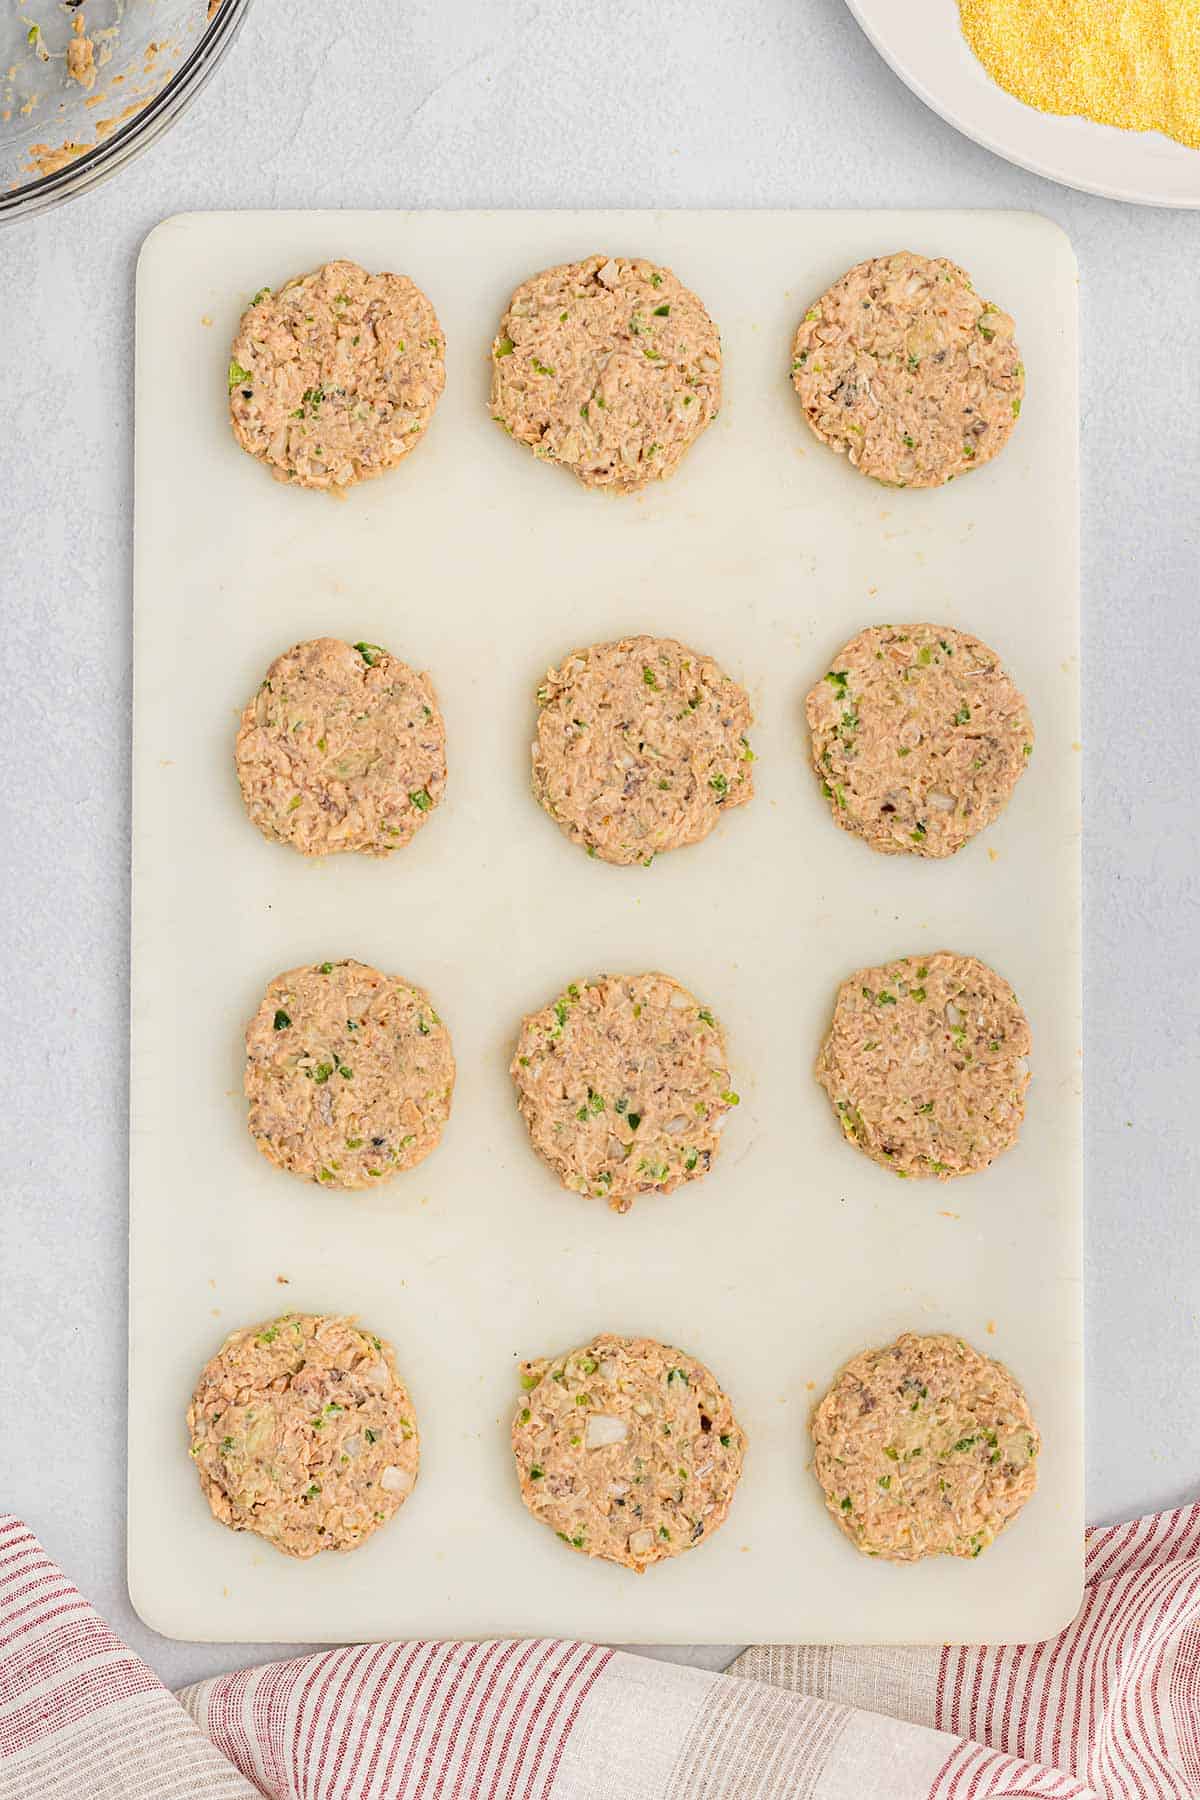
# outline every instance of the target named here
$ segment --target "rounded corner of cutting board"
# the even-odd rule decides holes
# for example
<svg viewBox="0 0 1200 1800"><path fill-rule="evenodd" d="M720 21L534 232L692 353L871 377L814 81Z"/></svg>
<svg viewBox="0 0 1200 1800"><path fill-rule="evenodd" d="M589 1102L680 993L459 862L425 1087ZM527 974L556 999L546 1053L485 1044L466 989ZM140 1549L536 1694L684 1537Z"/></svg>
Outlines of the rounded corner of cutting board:
<svg viewBox="0 0 1200 1800"><path fill-rule="evenodd" d="M186 211L168 215L151 227L142 240L138 252L136 267L137 279L139 283L150 273L154 272L156 263L164 256L170 256L174 250L176 238L189 230L195 222L204 220L208 215L202 211Z"/></svg>
<svg viewBox="0 0 1200 1800"><path fill-rule="evenodd" d="M135 1535L131 1529L126 1557L126 1585L131 1606L141 1623L157 1635L166 1639L188 1641L202 1641L201 1635L181 1624L178 1617L158 1611L158 1599L150 1600L142 1586L142 1576L136 1565Z"/></svg>

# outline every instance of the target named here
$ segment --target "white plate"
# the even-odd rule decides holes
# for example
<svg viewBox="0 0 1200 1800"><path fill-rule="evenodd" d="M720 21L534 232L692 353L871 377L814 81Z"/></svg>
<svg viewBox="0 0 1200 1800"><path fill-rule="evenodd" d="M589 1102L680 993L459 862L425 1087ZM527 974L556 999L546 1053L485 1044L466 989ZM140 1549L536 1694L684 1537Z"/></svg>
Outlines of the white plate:
<svg viewBox="0 0 1200 1800"><path fill-rule="evenodd" d="M1127 131L1075 117L1045 114L1015 98L992 81L961 35L957 0L847 0L848 6L875 47L906 84L924 102L965 135L1020 167L1082 191L1140 204L1185 208L1200 208L1200 152L1157 133Z"/></svg>
<svg viewBox="0 0 1200 1800"><path fill-rule="evenodd" d="M1066 1623L1081 1591L1079 956L1075 267L1067 240L1043 219L1016 214L363 214L182 216L154 232L139 263L137 346L130 1504L130 1591L147 1622L174 1636L266 1640L548 1633L627 1641L1031 1639ZM400 1517L353 1554L300 1564L212 1522L188 1457L182 1414L199 1368L230 1329L288 1308L353 1311L394 1342L422 1424L422 1478ZM706 299L723 331L728 385L722 414L673 479L633 501L593 493L511 444L486 414L490 340L509 291L526 274L599 247L632 248L675 267ZM563 1349L604 1328L655 1335L704 1357L730 1391L751 1445L729 1522L705 1546L639 1577L567 1551L520 1506L508 1444L517 1357ZM997 462L939 492L885 492L813 440L787 380L791 334L807 301L858 258L902 244L956 258L1018 318L1029 397L1014 439ZM857 1556L827 1517L806 1461L809 1407L847 1355L911 1326L957 1331L1008 1360L1027 1383L1046 1442L1040 1491L1015 1529L980 1561L895 1569ZM1030 698L1039 736L1033 764L1002 821L949 864L876 856L833 825L806 763L801 699L839 645L865 622L915 616L972 627L1001 649ZM536 681L569 648L643 627L696 642L751 687L757 794L702 845L626 871L586 858L535 806L527 786ZM703 997L727 1026L739 1104L711 1175L622 1216L563 1191L530 1149L506 1069L520 1016L593 971L665 968ZM233 444L224 393L230 338L247 296L337 253L412 273L434 299L448 338L448 387L428 437L405 467L337 502L274 483ZM367 1195L333 1195L269 1167L246 1132L240 1033L270 976L297 963L350 954L426 984L452 1032L460 1076L444 1144L418 1169ZM954 1184L899 1182L846 1145L811 1068L838 981L855 966L946 944L982 955L1013 980L1033 1020L1035 1076L1022 1143L986 1172ZM230 756L238 712L275 652L320 631L387 644L434 676L448 724L449 795L425 831L391 861L303 859L262 839L243 816Z"/></svg>

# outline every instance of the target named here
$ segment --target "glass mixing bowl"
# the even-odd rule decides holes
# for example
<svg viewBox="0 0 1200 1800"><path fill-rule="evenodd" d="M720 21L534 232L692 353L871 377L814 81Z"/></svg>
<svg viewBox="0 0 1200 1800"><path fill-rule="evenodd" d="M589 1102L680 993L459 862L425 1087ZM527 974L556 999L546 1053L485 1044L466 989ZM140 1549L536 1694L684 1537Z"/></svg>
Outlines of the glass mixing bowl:
<svg viewBox="0 0 1200 1800"><path fill-rule="evenodd" d="M35 214L96 184L116 171L165 131L209 78L237 33L251 0L0 0L0 222Z"/></svg>

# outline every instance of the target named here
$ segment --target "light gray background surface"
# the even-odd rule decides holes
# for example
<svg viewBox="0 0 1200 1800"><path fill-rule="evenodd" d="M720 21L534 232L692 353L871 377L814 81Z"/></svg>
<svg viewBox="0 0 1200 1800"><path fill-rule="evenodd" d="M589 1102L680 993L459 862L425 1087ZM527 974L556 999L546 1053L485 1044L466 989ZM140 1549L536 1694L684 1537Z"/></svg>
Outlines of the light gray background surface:
<svg viewBox="0 0 1200 1800"><path fill-rule="evenodd" d="M175 130L111 184L31 224L0 232L3 559L0 959L5 1053L0 1168L0 1504L19 1512L120 1633L172 1684L263 1658L269 1646L181 1646L156 1637L130 1611L124 1580L124 1512L132 321L134 261L143 235L166 214L189 208L351 206L976 206L1037 208L1068 229L1080 259L1083 321L1085 921L1089 1518L1103 1522L1200 1492L1200 855L1196 840L1200 675L1200 216L1129 208L1067 192L1007 166L945 127L890 76L838 0L516 0L508 9L480 0L361 0L341 8L258 0L226 66ZM237 532L237 520L196 519L196 530ZM719 1667L730 1651L710 1648L694 1658Z"/></svg>

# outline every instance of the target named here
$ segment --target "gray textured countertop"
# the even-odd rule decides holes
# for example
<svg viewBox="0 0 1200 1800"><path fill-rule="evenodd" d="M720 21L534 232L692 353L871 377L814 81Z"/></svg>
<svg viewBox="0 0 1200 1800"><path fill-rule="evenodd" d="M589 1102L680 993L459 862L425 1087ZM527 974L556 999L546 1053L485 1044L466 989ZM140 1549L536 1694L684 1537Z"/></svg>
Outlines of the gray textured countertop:
<svg viewBox="0 0 1200 1800"><path fill-rule="evenodd" d="M1200 1487L1200 1154L1200 865L1193 794L1200 762L1200 334L1195 327L1200 215L1134 209L1067 192L1003 164L944 126L890 76L838 0L634 0L522 0L505 11L479 0L368 0L329 9L258 0L229 61L178 127L110 185L0 239L4 429L4 780L0 808L6 1117L0 1153L0 1347L4 1416L0 1503L19 1512L117 1629L172 1684L268 1656L269 1646L178 1645L155 1636L131 1613L124 1581L124 1494L132 337L134 260L145 232L170 212L205 207L705 206L963 206L1035 208L1066 227L1078 253L1082 284L1089 1518L1099 1521L1195 1497ZM710 1647L693 1658L718 1667L730 1652Z"/></svg>

